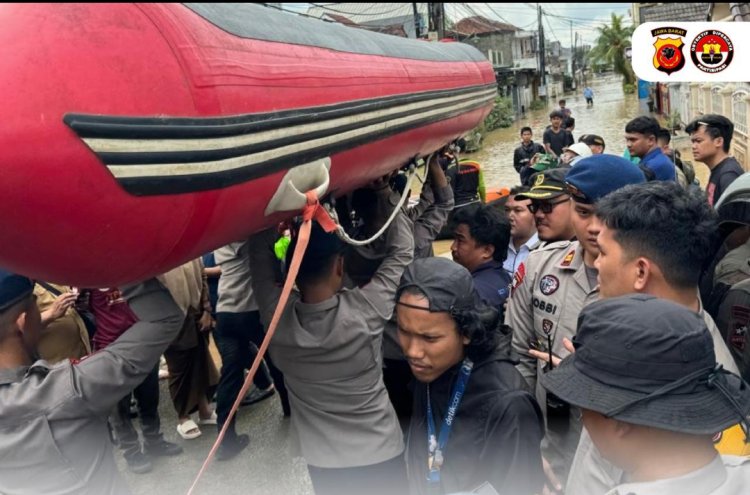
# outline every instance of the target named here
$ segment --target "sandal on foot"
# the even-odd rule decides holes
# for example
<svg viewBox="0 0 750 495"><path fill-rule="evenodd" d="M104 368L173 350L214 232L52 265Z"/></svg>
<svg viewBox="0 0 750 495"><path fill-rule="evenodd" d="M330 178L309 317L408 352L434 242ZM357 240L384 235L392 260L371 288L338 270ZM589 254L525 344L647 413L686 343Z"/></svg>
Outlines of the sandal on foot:
<svg viewBox="0 0 750 495"><path fill-rule="evenodd" d="M182 423L177 425L177 431L182 438L188 440L193 439L199 437L202 433L197 424L191 419L190 419L184 423Z"/></svg>
<svg viewBox="0 0 750 495"><path fill-rule="evenodd" d="M215 411L213 411L210 417L205 419L203 419L199 417L198 424L199 425L216 425L217 423L217 415Z"/></svg>

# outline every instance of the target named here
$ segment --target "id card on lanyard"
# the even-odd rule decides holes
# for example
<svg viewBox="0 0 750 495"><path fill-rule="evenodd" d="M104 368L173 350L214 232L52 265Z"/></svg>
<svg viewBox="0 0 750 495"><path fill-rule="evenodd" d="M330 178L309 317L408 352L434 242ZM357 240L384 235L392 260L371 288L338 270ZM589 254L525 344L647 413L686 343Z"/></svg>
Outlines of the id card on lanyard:
<svg viewBox="0 0 750 495"><path fill-rule="evenodd" d="M427 390L427 423L428 467L427 480L432 493L440 486L440 470L444 461L443 455L451 432L456 413L461 401L473 367L473 362L466 357L461 366L457 380L452 391L448 409L443 419L439 433L436 432L434 417L431 405L430 388L428 383Z"/></svg>

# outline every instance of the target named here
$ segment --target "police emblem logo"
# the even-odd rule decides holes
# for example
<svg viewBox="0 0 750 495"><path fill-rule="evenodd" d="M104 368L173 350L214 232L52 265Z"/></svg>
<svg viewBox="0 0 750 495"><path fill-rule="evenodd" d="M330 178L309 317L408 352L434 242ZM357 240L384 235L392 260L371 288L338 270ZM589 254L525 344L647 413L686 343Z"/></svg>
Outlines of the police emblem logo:
<svg viewBox="0 0 750 495"><path fill-rule="evenodd" d="M540 289L543 295L550 295L557 291L559 287L559 282L558 278L553 275L545 275L540 281Z"/></svg>
<svg viewBox="0 0 750 495"><path fill-rule="evenodd" d="M543 183L544 179L544 174L540 174L536 177L534 186L539 186Z"/></svg>
<svg viewBox="0 0 750 495"><path fill-rule="evenodd" d="M702 71L708 73L717 73L722 71L728 67L732 60L734 52L733 44L727 35L720 31L714 30L706 30L697 35L691 44L690 48L691 58L696 67Z"/></svg>
<svg viewBox="0 0 750 495"><path fill-rule="evenodd" d="M551 320L547 319L543 319L542 324L542 329L546 335L550 334L553 328L553 323Z"/></svg>
<svg viewBox="0 0 750 495"><path fill-rule="evenodd" d="M663 27L651 31L652 36L657 37L653 45L655 49L653 60L653 65L658 70L670 74L678 71L684 67L685 61L682 49L684 45L682 37L686 35L687 31L683 29L675 27Z"/></svg>

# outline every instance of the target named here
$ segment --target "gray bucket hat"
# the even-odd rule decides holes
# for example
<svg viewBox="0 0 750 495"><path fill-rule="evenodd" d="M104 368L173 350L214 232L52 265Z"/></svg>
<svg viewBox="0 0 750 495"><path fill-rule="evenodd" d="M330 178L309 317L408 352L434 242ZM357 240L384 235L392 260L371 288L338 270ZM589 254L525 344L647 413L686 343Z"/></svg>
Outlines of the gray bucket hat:
<svg viewBox="0 0 750 495"><path fill-rule="evenodd" d="M586 307L579 316L577 334L574 339L576 352L564 360L559 367L541 377L543 386L566 402L629 423L689 434L714 434L728 427L744 421L750 411L750 387L737 376L726 371L716 364L712 339L701 316L686 307L648 295L633 294L599 301Z"/></svg>

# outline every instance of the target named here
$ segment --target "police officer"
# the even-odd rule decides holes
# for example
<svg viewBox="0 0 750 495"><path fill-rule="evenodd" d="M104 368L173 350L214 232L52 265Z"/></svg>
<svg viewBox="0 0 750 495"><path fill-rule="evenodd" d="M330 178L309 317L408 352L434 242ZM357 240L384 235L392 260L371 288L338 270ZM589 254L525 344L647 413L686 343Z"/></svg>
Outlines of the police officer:
<svg viewBox="0 0 750 495"><path fill-rule="evenodd" d="M0 269L0 459L0 493L23 493L66 494L93 493L105 495L129 493L115 465L107 424L107 416L120 399L134 389L154 367L162 353L180 330L184 317L165 288L153 279L123 292L139 321L108 347L77 362L65 361L53 366L38 358L37 348L41 326L41 319L33 293L34 283L27 278Z"/></svg>
<svg viewBox="0 0 750 495"><path fill-rule="evenodd" d="M583 423L602 455L625 472L627 481L615 487L607 495L638 495L669 494L692 495L745 495L750 485L750 458L718 455L713 445L713 434L739 422L747 429L747 416L750 411L750 388L736 375L725 370L716 362L712 339L702 317L684 305L642 294L630 294L593 303L582 311L574 344L577 351L561 363L560 367L542 377L541 381L548 391L582 410Z"/></svg>
<svg viewBox="0 0 750 495"><path fill-rule="evenodd" d="M536 392L538 401L546 413L547 435L543 444L543 452L558 479L565 481L577 445L581 426L571 415L565 404L552 397L548 398L537 380L548 369L528 352L532 349L562 357L568 354L562 340L574 336L578 315L583 307L598 298L597 273L593 263L598 255L596 239L598 225L594 220L595 202L606 194L625 185L646 182L642 172L624 159L610 155L595 155L583 159L567 173L565 180L566 192L571 195L571 200L557 208L570 208L570 222L578 240L553 242L530 254L526 262L520 266L514 279L512 295L508 307L506 322L513 330L513 348L521 356L518 369ZM562 195L558 185L544 180L525 195L539 201Z"/></svg>

